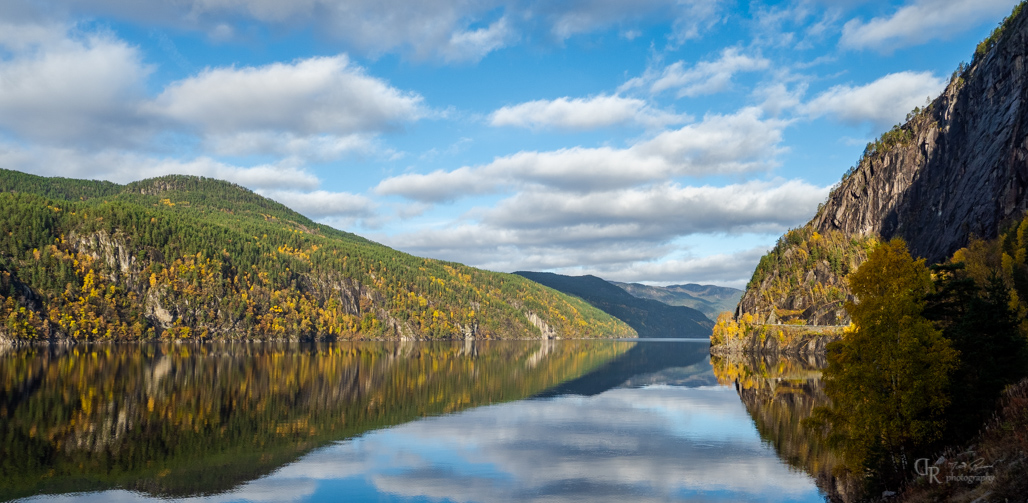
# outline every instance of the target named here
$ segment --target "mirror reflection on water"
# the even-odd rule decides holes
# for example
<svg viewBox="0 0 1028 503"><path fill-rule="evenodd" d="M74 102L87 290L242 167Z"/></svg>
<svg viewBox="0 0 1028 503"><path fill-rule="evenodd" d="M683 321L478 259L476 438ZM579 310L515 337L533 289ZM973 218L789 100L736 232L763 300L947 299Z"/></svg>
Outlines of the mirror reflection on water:
<svg viewBox="0 0 1028 503"><path fill-rule="evenodd" d="M0 499L102 501L176 498L211 501L820 501L846 487L830 476L834 457L806 435L798 422L824 401L817 361L710 358L706 341L554 341L374 342L319 344L275 343L56 346L9 349L0 356Z"/></svg>

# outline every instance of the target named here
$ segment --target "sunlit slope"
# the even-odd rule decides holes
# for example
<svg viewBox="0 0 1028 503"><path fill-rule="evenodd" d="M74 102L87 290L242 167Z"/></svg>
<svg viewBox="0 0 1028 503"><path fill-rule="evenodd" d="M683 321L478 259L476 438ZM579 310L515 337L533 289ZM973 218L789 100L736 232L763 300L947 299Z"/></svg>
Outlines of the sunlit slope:
<svg viewBox="0 0 1028 503"><path fill-rule="evenodd" d="M480 270L458 264L415 257L351 234L320 225L278 203L231 183L198 177L169 176L127 184L41 177L0 169L0 289L0 339L71 338L75 339L218 338L502 338L635 336L630 327L577 299L554 292L517 276Z"/></svg>

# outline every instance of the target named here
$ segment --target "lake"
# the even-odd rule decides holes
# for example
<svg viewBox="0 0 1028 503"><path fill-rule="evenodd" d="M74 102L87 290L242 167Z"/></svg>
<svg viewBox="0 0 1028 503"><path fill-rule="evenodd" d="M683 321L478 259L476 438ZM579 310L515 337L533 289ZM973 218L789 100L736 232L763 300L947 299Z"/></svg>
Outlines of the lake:
<svg viewBox="0 0 1028 503"><path fill-rule="evenodd" d="M820 501L844 484L829 475L834 458L805 435L798 422L823 401L817 361L710 358L707 341L611 341L546 340L536 341L142 344L104 344L6 349L0 360L0 501L123 501L180 499L198 501L387 501L423 502L566 501Z"/></svg>

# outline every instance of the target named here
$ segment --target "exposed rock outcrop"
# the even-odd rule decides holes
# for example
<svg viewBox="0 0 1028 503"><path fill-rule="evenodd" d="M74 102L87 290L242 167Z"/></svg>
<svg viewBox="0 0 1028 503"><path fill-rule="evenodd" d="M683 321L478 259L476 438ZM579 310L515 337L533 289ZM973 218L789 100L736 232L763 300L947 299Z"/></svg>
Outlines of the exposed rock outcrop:
<svg viewBox="0 0 1028 503"><path fill-rule="evenodd" d="M838 266L830 267L824 257L805 267L809 278L793 279L792 262L781 258L804 246L797 240L780 241L773 258L757 270L736 312L736 319L748 314L759 323L775 323L783 311L811 325L845 324L849 319L840 308L850 295L844 277L866 259L866 250L876 242L899 236L906 240L913 255L927 259L928 263L945 260L975 237L994 239L1005 224L1021 217L1028 208L1028 107L1024 106L1028 93L1028 16L1018 9L995 34L982 44L971 64L958 70L943 93L923 109L914 109L906 123L886 133L868 148L858 165L834 190L813 219L799 231L803 236L838 235L850 243L839 251ZM815 291L818 286L838 289L836 296L818 296ZM772 292L774 284L785 285Z"/></svg>

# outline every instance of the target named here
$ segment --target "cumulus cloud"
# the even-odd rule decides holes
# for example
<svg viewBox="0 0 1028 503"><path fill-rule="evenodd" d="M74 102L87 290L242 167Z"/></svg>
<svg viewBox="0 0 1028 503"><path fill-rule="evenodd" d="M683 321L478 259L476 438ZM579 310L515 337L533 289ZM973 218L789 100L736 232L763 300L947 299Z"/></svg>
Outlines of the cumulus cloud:
<svg viewBox="0 0 1028 503"><path fill-rule="evenodd" d="M478 29L455 32L450 36L448 43L439 50L446 61L455 62L471 60L476 61L481 59L491 52L506 46L518 38L516 32L509 26L506 18L502 18L487 27Z"/></svg>
<svg viewBox="0 0 1028 503"><path fill-rule="evenodd" d="M490 115L490 124L494 126L511 126L535 129L552 128L575 130L585 130L623 124L637 124L649 127L661 127L687 120L682 116L653 109L643 100L612 95L602 95L589 98L572 98L564 97L553 100L537 100L500 108Z"/></svg>
<svg viewBox="0 0 1028 503"><path fill-rule="evenodd" d="M0 143L0 164L6 168L50 176L108 180L121 183L170 174L182 174L218 178L251 188L287 188L310 190L317 188L320 181L315 175L297 166L289 158L278 163L246 167L232 165L204 156L187 159L156 157L143 153L122 150L106 149L96 152L86 152L66 147L24 147Z"/></svg>
<svg viewBox="0 0 1028 503"><path fill-rule="evenodd" d="M754 181L726 186L681 186L671 183L642 188L592 192L581 194L550 191L524 192L504 201L486 215L484 222L509 228L530 229L576 226L594 226L600 228L625 224L625 238L661 239L704 232L733 232L774 231L810 217L812 210L828 194L824 188L793 180L779 183Z"/></svg>
<svg viewBox="0 0 1028 503"><path fill-rule="evenodd" d="M863 86L838 85L831 88L815 97L807 103L799 107L800 111L813 118L825 116L832 116L843 122L856 125L861 123L870 122L880 128L888 127L901 121L909 111L918 106L923 106L928 98L935 98L945 87L948 80L935 76L929 72L911 72L910 71L889 74Z"/></svg>
<svg viewBox="0 0 1028 503"><path fill-rule="evenodd" d="M395 88L352 64L345 55L317 58L245 68L226 67L205 69L202 73L170 84L155 98L147 96L145 84L153 68L144 63L140 50L106 32L82 33L76 28L58 24L0 22L0 51L6 52L0 62L0 133L48 151L43 157L71 157L83 176L123 178L118 162L113 168L94 164L84 152L91 149L97 156L139 159L141 172L148 172L149 166L166 165L169 145L184 146L198 139L203 151L184 154L199 160L177 162L183 166L215 165L205 154L228 155L270 155L295 161L329 161L348 153L366 154L378 150L377 136L429 114L420 96ZM171 138L176 141L157 144L154 140ZM84 171L85 166L95 166L95 171ZM219 169L215 172L231 174L231 170Z"/></svg>
<svg viewBox="0 0 1028 503"><path fill-rule="evenodd" d="M550 40L559 43L574 36L615 28L629 34L642 25L670 22L669 43L673 45L697 38L721 19L724 0L640 0L633 2L610 0L589 0L562 2L539 0L425 0L414 2L403 0L189 0L142 3L132 0L53 0L45 3L46 12L29 0L7 0L7 11L36 11L36 15L66 15L106 16L205 32L213 40L226 40L236 36L245 36L247 26L258 23L278 29L314 29L327 38L343 42L351 50L373 57L389 53L398 53L413 59L452 62L476 62L492 52L528 40Z"/></svg>
<svg viewBox="0 0 1028 503"><path fill-rule="evenodd" d="M144 96L144 83L152 68L143 63L139 50L106 34L70 35L65 27L29 24L21 25L1 24L0 29L0 46L14 54L0 63L0 127L23 139L53 144L70 143L94 145L127 144L141 140L149 130L138 108Z"/></svg>
<svg viewBox="0 0 1028 503"><path fill-rule="evenodd" d="M762 57L743 54L739 47L730 47L722 50L719 59L712 61L703 61L688 69L683 61L673 63L660 70L648 68L642 76L631 79L620 87L621 91L642 87L648 87L649 91L654 94L677 88L677 97L693 97L720 92L729 88L734 75L741 72L749 72L765 70L770 67L770 60Z"/></svg>
<svg viewBox="0 0 1028 503"><path fill-rule="evenodd" d="M401 0L311 0L276 1L262 0L187 0L171 2L142 3L131 0L57 0L46 4L49 15L107 15L151 24L198 30L206 33L214 40L227 40L239 33L245 36L245 27L255 22L279 29L314 29L331 39L340 40L356 51L373 56L395 52L417 59L434 59L446 61L477 61L490 52L501 48L518 40L518 34L503 17L491 19L497 8L504 8L503 2L491 0L427 0L416 2ZM26 0L10 0L18 4L26 4ZM20 10L41 9L31 5Z"/></svg>
<svg viewBox="0 0 1028 503"><path fill-rule="evenodd" d="M236 133L216 134L206 137L205 146L214 153L222 155L277 154L317 161L331 161L349 153L358 153L365 154L373 152L377 146L372 134L358 133L341 136L329 134L320 134L304 135L291 132L259 131L245 131Z"/></svg>
<svg viewBox="0 0 1028 503"><path fill-rule="evenodd" d="M771 116L777 116L787 110L793 109L801 104L801 100L807 89L807 83L800 83L796 84L790 88L783 82L776 82L764 86L758 87L753 94L755 98L763 100L760 107L763 111Z"/></svg>
<svg viewBox="0 0 1028 503"><path fill-rule="evenodd" d="M985 21L996 19L1009 12L1017 2L1013 0L913 0L888 17L876 17L866 22L855 18L844 25L840 46L853 49L874 49L885 52L889 52L897 48L922 44L938 39L943 39L976 26Z"/></svg>
<svg viewBox="0 0 1028 503"><path fill-rule="evenodd" d="M594 148L575 147L543 152L528 151L498 158L486 165L422 174L407 174L385 179L374 189L379 195L401 195L410 199L428 202L446 201L469 195L494 192L529 184L536 184L576 191L603 190L688 175L696 176L750 172L768 168L778 152L785 121L761 118L761 110L747 107L732 115L708 115L700 122L660 133L649 139L640 141L627 148L598 147Z"/></svg>
<svg viewBox="0 0 1028 503"><path fill-rule="evenodd" d="M674 183L582 193L548 189L524 190L491 207L470 211L462 221L450 222L443 226L376 238L385 243L416 254L460 261L491 269L508 271L549 269L598 273L602 276L629 281L680 281L690 272L701 273L707 278L719 275L720 284L745 284L757 259L747 254L746 260L728 264L729 257L709 258L722 264L720 269L700 258L667 262L667 258L677 248L671 243L685 237L703 235L778 234L809 219L830 189L795 180L755 181L721 186L682 186Z"/></svg>
<svg viewBox="0 0 1028 503"><path fill-rule="evenodd" d="M372 216L376 207L375 203L366 196L343 192L330 192L322 190L307 192L292 190L260 190L259 193L313 219L336 218L367 218Z"/></svg>
<svg viewBox="0 0 1028 503"><path fill-rule="evenodd" d="M593 0L569 2L538 2L532 7L542 13L549 23L551 32L558 40L564 40L578 34L591 32L611 26L622 26L648 18L669 19L673 20L669 41L674 44L699 37L701 31L710 27L720 19L722 0L695 0L687 2L669 2L665 0L640 0L632 2L626 2L615 0Z"/></svg>
<svg viewBox="0 0 1028 503"><path fill-rule="evenodd" d="M686 278L691 282L706 284L714 284L742 289L746 286L762 256L768 251L768 247L762 246L734 252L656 261L644 261L613 267L570 268L565 270L565 274L592 274L612 281L633 281L637 278L644 278L648 281L662 283L674 283Z"/></svg>
<svg viewBox="0 0 1028 503"><path fill-rule="evenodd" d="M314 147L316 152L324 154L361 146L367 142L358 135L384 131L421 118L427 113L420 96L399 90L353 66L345 55L298 60L290 64L276 63L260 67L231 68L209 68L198 75L171 84L153 101L152 113L196 128L206 135L216 150L232 153L245 153L250 147L259 152L293 153Z"/></svg>

